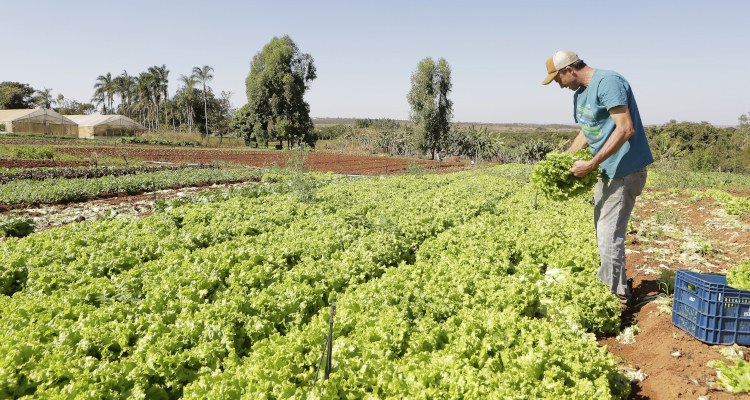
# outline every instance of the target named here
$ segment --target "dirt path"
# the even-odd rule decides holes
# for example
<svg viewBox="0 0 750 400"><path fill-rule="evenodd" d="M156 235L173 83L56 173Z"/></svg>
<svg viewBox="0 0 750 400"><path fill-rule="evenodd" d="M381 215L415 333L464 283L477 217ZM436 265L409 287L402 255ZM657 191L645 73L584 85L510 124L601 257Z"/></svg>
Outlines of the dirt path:
<svg viewBox="0 0 750 400"><path fill-rule="evenodd" d="M640 330L632 344L624 344L612 337L601 339L600 343L608 346L624 368L645 374L645 379L634 384L630 399L668 400L673 399L750 399L748 394L739 395L717 390L715 370L706 365L709 360L726 358L721 352L730 349L748 354L748 348L704 344L671 323L670 306L660 306L655 302L646 302L649 296L659 295L660 272L666 270L690 269L723 274L740 260L750 260L750 219L727 215L716 202L667 191L650 191L639 198L633 218L633 227L627 238L627 265L629 277L634 279L634 296L641 303L623 315L625 325L636 325Z"/></svg>

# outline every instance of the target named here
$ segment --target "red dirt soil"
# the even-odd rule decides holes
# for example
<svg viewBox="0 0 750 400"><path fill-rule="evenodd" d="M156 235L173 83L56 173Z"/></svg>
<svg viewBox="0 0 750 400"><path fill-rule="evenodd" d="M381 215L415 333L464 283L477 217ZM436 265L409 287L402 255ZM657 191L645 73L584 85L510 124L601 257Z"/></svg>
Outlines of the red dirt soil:
<svg viewBox="0 0 750 400"><path fill-rule="evenodd" d="M290 154L298 155L287 151L264 151L213 149L189 149L138 147L56 147L56 151L65 154L95 158L101 156L135 158L145 161L151 161L181 163L208 163L220 162L258 167L285 166L289 161ZM465 164L458 162L421 160L391 157L356 155L322 152L306 152L301 158L305 167L312 170L345 174L366 175L382 175L402 173L414 168L420 168L432 170L450 170L462 168Z"/></svg>
<svg viewBox="0 0 750 400"><path fill-rule="evenodd" d="M50 167L73 167L94 165L93 163L86 161L70 161L48 160L35 160L13 159L0 159L0 168L27 168Z"/></svg>
<svg viewBox="0 0 750 400"><path fill-rule="evenodd" d="M648 267L658 271L665 269L673 270L698 268L704 272L724 273L739 261L750 260L750 234L746 231L750 219L722 215L719 205L709 199L697 200L684 195L670 195L666 200L661 196L639 198L633 220L635 230L628 235L627 273L634 280L633 295L636 299L659 294L658 275L640 272ZM644 372L647 376L645 380L634 384L630 399L696 399L704 395L711 400L750 399L750 394L734 394L718 390L715 370L706 365L709 360L726 358L718 351L726 346L706 345L672 324L671 315L661 312L656 303L648 302L623 313L623 326L636 324L640 329L634 344L624 344L611 337L601 339L600 344L605 345L622 364ZM693 236L710 243L711 250L703 256L692 254L686 258L685 244ZM665 221L678 228L671 233L658 233ZM746 358L749 349L742 348Z"/></svg>

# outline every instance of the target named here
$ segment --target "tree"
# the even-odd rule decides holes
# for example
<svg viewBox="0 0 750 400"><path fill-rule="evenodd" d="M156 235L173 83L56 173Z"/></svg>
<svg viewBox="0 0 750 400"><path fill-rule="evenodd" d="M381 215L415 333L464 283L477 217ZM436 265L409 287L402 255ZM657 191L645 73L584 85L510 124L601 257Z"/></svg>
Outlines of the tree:
<svg viewBox="0 0 750 400"><path fill-rule="evenodd" d="M122 74L114 78L115 94L119 95L121 99L119 109L118 107L119 113L124 114L130 117L132 116L131 112L133 99L135 95L137 84L136 77L130 76L125 69Z"/></svg>
<svg viewBox="0 0 750 400"><path fill-rule="evenodd" d="M224 139L222 138L230 132L230 122L233 116L233 112L230 101L232 92L226 91L222 91L217 99L216 98L214 107L209 107L209 114L213 123L213 131L214 135L218 135L220 138L220 145Z"/></svg>
<svg viewBox="0 0 750 400"><path fill-rule="evenodd" d="M252 131L245 140L248 144L251 140L262 141L267 145L269 139L277 139L282 146L285 139L289 148L294 143L314 144L313 125L309 113L309 105L304 100L304 94L309 88L309 84L317 77L312 56L301 52L290 36L286 35L280 38L275 37L258 52L253 58L250 72L246 81L247 106L243 107L239 117L246 119L245 123Z"/></svg>
<svg viewBox="0 0 750 400"><path fill-rule="evenodd" d="M91 114L96 111L96 107L90 103L79 103L78 101L66 98L60 93L57 97L55 111L63 115L76 115Z"/></svg>
<svg viewBox="0 0 750 400"><path fill-rule="evenodd" d="M249 145L254 142L256 148L261 139L257 136L253 135L253 118L249 102L237 109L235 112L229 125L229 129L234 132L239 136L244 138L245 145ZM267 147L268 140L266 137L265 143Z"/></svg>
<svg viewBox="0 0 750 400"><path fill-rule="evenodd" d="M113 106L114 95L116 87L111 74L108 72L107 74L98 76L94 87L95 91L93 100L97 102L101 102L104 106L103 114L107 114L108 110L111 114Z"/></svg>
<svg viewBox="0 0 750 400"><path fill-rule="evenodd" d="M207 92L207 82L211 81L214 77L212 73L213 68L207 65L202 66L204 67L194 67L192 73L193 71L193 76L198 82L202 84L203 90L204 107L205 127L205 135L208 136L209 134L208 117Z"/></svg>
<svg viewBox="0 0 750 400"><path fill-rule="evenodd" d="M746 113L748 114L741 114L739 118L738 116L739 128L744 129L750 129L750 112Z"/></svg>
<svg viewBox="0 0 750 400"><path fill-rule="evenodd" d="M740 143L740 147L744 149L750 145L750 111L746 114L742 114L738 119L739 124L738 129L738 134L739 140L736 140Z"/></svg>
<svg viewBox="0 0 750 400"><path fill-rule="evenodd" d="M160 66L162 67L154 66L148 68L147 72L152 78L148 81L152 85L150 92L155 109L155 125L158 130L161 120L160 115L161 105L164 101L168 101L168 78L169 70L167 70L165 65ZM167 119L165 115L165 120Z"/></svg>
<svg viewBox="0 0 750 400"><path fill-rule="evenodd" d="M435 159L435 153L440 151L445 147L449 130L449 124L452 117L452 102L447 98L452 88L450 67L445 59L441 58L436 63L432 58L428 57L419 62L417 69L411 76L411 90L406 97L411 107L411 119L416 124L419 137L418 143L421 150L430 152L431 159Z"/></svg>
<svg viewBox="0 0 750 400"><path fill-rule="evenodd" d="M51 109L52 104L56 103L51 94L52 89L45 88L42 90L37 90L34 95L34 103L38 106L44 109Z"/></svg>
<svg viewBox="0 0 750 400"><path fill-rule="evenodd" d="M185 75L181 75L179 80L183 85L182 89L184 97L181 106L184 107L186 120L188 125L188 131L192 133L192 128L194 121L194 114L192 105L195 85L198 83L194 75L187 76Z"/></svg>
<svg viewBox="0 0 750 400"><path fill-rule="evenodd" d="M1 83L0 84L0 109L24 109L33 108L33 98L35 91L30 85L17 82L6 81Z"/></svg>

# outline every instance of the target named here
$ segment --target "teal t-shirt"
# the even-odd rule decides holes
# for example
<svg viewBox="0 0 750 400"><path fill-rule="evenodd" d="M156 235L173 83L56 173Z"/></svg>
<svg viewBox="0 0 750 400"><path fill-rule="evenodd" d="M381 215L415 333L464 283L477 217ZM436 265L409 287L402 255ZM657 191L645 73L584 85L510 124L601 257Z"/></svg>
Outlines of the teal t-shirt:
<svg viewBox="0 0 750 400"><path fill-rule="evenodd" d="M610 179L624 176L644 168L653 162L653 157L645 133L634 96L630 86L626 79L615 72L596 69L587 88L579 88L574 95L574 116L576 123L581 127L593 155L600 150L615 128L615 124L608 111L615 106L627 105L636 132L622 147L603 162L600 166L603 175Z"/></svg>

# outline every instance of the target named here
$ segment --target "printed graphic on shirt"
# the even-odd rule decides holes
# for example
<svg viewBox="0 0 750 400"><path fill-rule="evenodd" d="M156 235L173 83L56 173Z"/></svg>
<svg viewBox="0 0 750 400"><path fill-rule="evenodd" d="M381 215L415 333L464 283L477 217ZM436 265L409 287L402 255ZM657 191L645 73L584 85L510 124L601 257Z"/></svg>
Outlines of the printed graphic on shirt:
<svg viewBox="0 0 750 400"><path fill-rule="evenodd" d="M602 138L602 134L601 128L595 121L593 113L590 109L583 106L577 106L577 119L580 126L585 136L591 141L597 141Z"/></svg>

